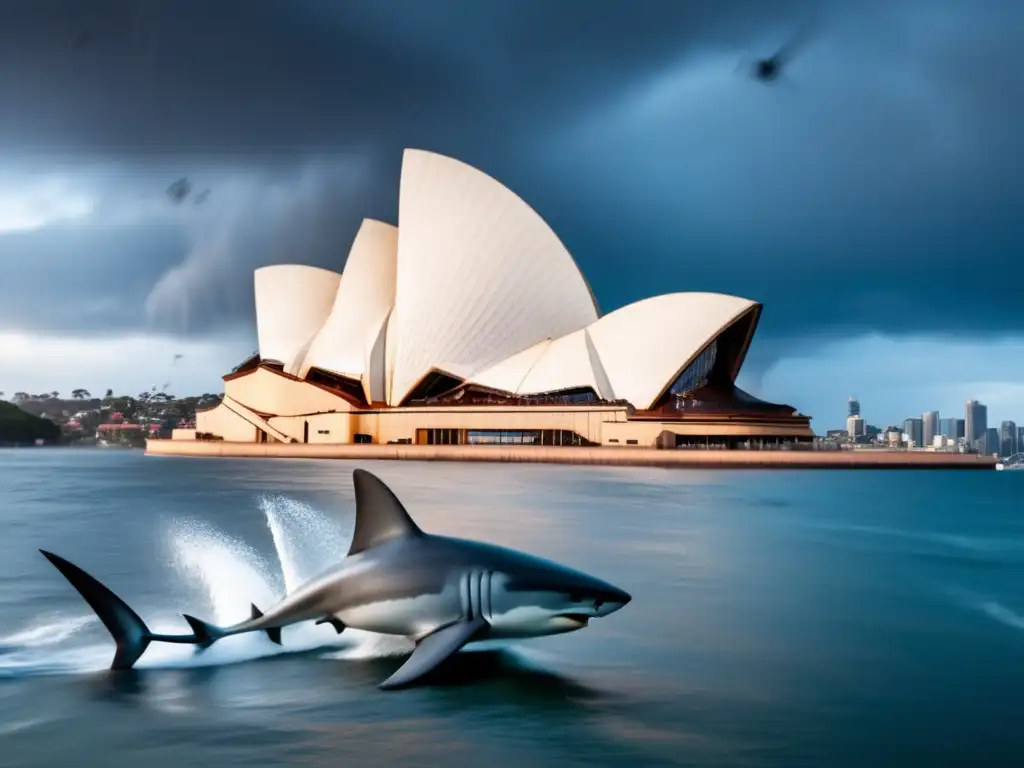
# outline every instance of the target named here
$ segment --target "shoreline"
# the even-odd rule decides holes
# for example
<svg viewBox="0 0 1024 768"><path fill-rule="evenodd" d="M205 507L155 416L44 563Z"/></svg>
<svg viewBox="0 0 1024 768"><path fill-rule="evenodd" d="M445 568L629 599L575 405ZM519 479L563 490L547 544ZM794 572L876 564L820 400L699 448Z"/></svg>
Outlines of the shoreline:
<svg viewBox="0 0 1024 768"><path fill-rule="evenodd" d="M696 468L885 469L955 469L994 470L997 462L993 457L970 454L873 450L864 451L786 450L663 450L655 448L481 445L458 446L398 444L345 444L251 443L213 441L147 440L146 456L173 456L199 458L250 458L486 462Z"/></svg>

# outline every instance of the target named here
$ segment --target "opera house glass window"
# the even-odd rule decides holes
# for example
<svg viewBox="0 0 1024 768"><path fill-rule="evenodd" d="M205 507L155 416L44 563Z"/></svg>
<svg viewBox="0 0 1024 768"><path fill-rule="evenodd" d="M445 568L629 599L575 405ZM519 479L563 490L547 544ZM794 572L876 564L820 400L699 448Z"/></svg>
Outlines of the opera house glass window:
<svg viewBox="0 0 1024 768"><path fill-rule="evenodd" d="M697 357L677 378L670 388L671 393L677 397L689 394L705 385L715 363L717 355L717 340L715 340L703 351Z"/></svg>

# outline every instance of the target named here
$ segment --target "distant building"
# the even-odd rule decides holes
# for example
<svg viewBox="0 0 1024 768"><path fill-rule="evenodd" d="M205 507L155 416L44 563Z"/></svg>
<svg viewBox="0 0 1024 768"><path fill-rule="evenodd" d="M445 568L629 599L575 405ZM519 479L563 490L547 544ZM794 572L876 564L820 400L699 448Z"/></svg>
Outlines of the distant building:
<svg viewBox="0 0 1024 768"><path fill-rule="evenodd" d="M956 421L957 425L956 438L958 440L965 438L965 419L957 419Z"/></svg>
<svg viewBox="0 0 1024 768"><path fill-rule="evenodd" d="M243 443L474 445L505 444L758 448L799 442L814 445L809 419L790 406L761 401L734 385L763 311L760 303L719 293L679 292L644 299L602 315L584 276L556 234L528 204L492 177L453 158L411 148L403 152L399 188L398 226L364 218L339 272L295 263L262 266L252 276L258 352L224 376L224 397L216 406L196 412L196 430L180 428L172 439L195 440L197 434ZM292 252L289 261L303 261L302 255Z"/></svg>
<svg viewBox="0 0 1024 768"><path fill-rule="evenodd" d="M944 418L939 420L939 429L938 433L954 441L958 438L958 419L954 418Z"/></svg>
<svg viewBox="0 0 1024 768"><path fill-rule="evenodd" d="M1024 453L1024 426L1018 426L1017 431L1017 452Z"/></svg>
<svg viewBox="0 0 1024 768"><path fill-rule="evenodd" d="M907 418L904 423L903 431L906 436L906 441L911 445L915 447L923 447L923 420L919 418Z"/></svg>
<svg viewBox="0 0 1024 768"><path fill-rule="evenodd" d="M924 413L922 418L923 426L923 445L928 446L933 445L935 436L940 434L939 425L939 411L929 411Z"/></svg>
<svg viewBox="0 0 1024 768"><path fill-rule="evenodd" d="M847 417L847 433L850 438L854 439L865 435L865 424L862 418L858 415L852 415Z"/></svg>
<svg viewBox="0 0 1024 768"><path fill-rule="evenodd" d="M986 436L987 424L987 410L986 406L972 399L966 401L965 408L965 438L968 446L974 449L978 449L978 441Z"/></svg>
<svg viewBox="0 0 1024 768"><path fill-rule="evenodd" d="M1018 452L1017 429L1015 422L1011 421L1002 421L1000 428L1000 439L999 448L1000 456L1004 457L1008 457Z"/></svg>
<svg viewBox="0 0 1024 768"><path fill-rule="evenodd" d="M998 428L987 428L984 435L981 439L982 444L982 448L981 452L988 455L999 453L999 443L1000 437Z"/></svg>
<svg viewBox="0 0 1024 768"><path fill-rule="evenodd" d="M851 396L848 401L847 417L849 418L861 415L861 409L859 401L856 397Z"/></svg>

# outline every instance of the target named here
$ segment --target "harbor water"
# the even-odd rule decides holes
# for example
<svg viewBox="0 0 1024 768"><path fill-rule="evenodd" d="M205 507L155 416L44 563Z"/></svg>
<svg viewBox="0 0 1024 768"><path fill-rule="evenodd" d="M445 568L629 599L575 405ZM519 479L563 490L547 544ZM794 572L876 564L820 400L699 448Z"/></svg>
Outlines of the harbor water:
<svg viewBox="0 0 1024 768"><path fill-rule="evenodd" d="M0 766L122 766L591 765L797 766L1024 765L1024 472L667 469L488 464L163 458L126 450L13 449L0 453ZM188 646L152 645L132 672L110 673L113 643L87 605L37 550L50 550L85 568L126 600L155 631L186 632L182 611L222 624L246 618L251 602L264 608L346 553L353 526L352 468L372 470L391 486L423 529L521 548L611 580L634 595L630 605L578 632L459 653L430 685L386 694L375 687L402 663L412 646L403 639L308 624L285 628L280 648L260 633L229 638L200 653Z"/></svg>

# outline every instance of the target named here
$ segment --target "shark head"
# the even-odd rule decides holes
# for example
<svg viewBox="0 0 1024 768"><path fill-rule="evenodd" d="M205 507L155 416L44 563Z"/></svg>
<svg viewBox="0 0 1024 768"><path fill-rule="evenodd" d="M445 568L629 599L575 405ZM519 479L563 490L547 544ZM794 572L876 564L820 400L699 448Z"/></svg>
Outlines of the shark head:
<svg viewBox="0 0 1024 768"><path fill-rule="evenodd" d="M616 612L631 601L631 594L603 580L557 563L519 553L517 566L494 574L490 587L492 605L491 618L494 634L515 637L550 635L574 631L586 627L592 619L604 617Z"/></svg>

